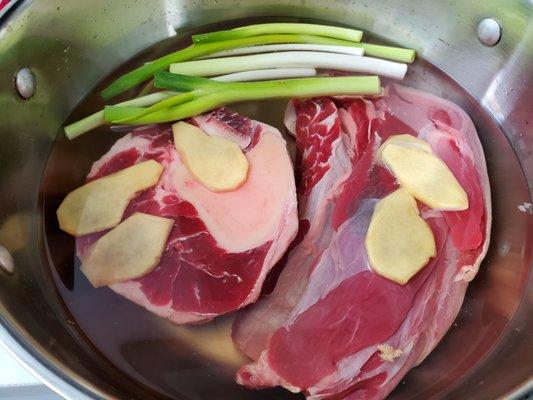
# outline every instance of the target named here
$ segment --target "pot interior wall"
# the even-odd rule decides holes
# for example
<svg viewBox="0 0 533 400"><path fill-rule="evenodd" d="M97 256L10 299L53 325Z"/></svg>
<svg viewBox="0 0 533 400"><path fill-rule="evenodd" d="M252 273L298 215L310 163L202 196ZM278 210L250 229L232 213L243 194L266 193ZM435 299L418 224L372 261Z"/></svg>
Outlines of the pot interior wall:
<svg viewBox="0 0 533 400"><path fill-rule="evenodd" d="M89 6L76 2L32 1L22 3L0 27L0 179L3 188L0 198L0 243L11 251L17 265L12 275L0 273L1 322L9 332L63 380L85 392L117 397L154 398L169 396L189 399L222 398L287 398L287 391L247 391L231 383L234 368L205 357L183 337L184 330L157 318L104 289L91 291L73 261L73 243L58 230L53 213L62 196L81 182L93 160L121 135L103 129L69 143L58 132L65 119L87 114L102 104L93 91L102 78L179 46L192 29L210 29L222 21L241 24L267 17L322 20L358 26L396 44L414 47L425 58L414 66L406 83L455 101L469 113L477 128L486 152L493 193L494 223L491 248L479 274L470 287L460 316L439 347L420 367L411 372L392 398L415 399L437 397L482 399L511 391L531 376L531 339L526 328L531 326L532 295L528 285L533 227L531 215L520 211L517 206L532 199L524 171L531 175L531 132L522 103L531 104L531 56L532 30L526 2L508 2L501 9L499 1L488 2L483 12L449 2L384 1L379 6L372 2L307 1L304 8L289 1L146 2L141 6L125 0L111 3L99 0ZM476 21L493 12L506 29L500 44L490 50L480 45L474 35ZM29 66L37 76L37 96L26 102L17 97L10 78L22 66ZM243 113L280 127L283 102L268 102L260 108L248 103L235 108ZM215 328L223 331L227 326L223 318ZM502 370L514 371L503 376Z"/></svg>

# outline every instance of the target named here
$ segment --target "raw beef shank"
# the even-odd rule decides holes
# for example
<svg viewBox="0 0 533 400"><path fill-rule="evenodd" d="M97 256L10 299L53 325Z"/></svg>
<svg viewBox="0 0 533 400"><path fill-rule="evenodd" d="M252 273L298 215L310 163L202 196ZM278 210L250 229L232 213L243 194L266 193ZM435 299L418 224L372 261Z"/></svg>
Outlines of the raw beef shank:
<svg viewBox="0 0 533 400"><path fill-rule="evenodd" d="M272 293L242 312L233 326L233 339L237 347L254 361L238 370L237 382L252 388L260 388L280 385L294 392L304 392L308 399L381 399L387 396L409 370L421 362L444 336L460 309L468 283L473 279L487 250L491 223L490 193L484 155L473 123L463 110L446 100L409 88L395 85L387 87L382 97L377 99L322 98L291 101L286 114L286 126L296 136L297 150L296 166L300 222L302 240L292 251ZM438 211L419 203L420 215L433 231L437 252L434 258L404 286L376 274L370 266L365 248L365 236L376 203L399 187L396 179L376 158L377 149L389 136L398 134L410 134L429 143L434 154L444 161L468 195L469 207L463 211Z"/></svg>
<svg viewBox="0 0 533 400"><path fill-rule="evenodd" d="M154 159L165 167L156 187L141 193L130 202L124 214L123 220L136 211L173 219L175 222L159 264L154 270L141 278L111 285L112 290L158 315L179 323L199 323L244 306L256 300L268 272L285 251L296 234L298 223L293 169L285 141L276 129L223 108L188 120L209 135L221 136L235 142L244 151L250 166L246 182L238 189L226 192L213 192L194 178L175 150L170 126L161 125L138 128L117 141L103 157L94 163L87 179L93 180L149 159ZM88 247L106 232L81 236L77 240L78 255L82 258Z"/></svg>

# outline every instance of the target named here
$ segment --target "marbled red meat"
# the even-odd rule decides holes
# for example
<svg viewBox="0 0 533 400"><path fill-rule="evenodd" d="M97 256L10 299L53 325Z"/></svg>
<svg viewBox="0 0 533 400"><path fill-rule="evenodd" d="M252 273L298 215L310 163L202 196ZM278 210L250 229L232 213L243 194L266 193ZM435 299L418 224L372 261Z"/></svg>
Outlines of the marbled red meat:
<svg viewBox="0 0 533 400"><path fill-rule="evenodd" d="M175 222L159 265L143 278L111 285L111 289L157 314L178 323L195 323L209 320L216 316L239 308L254 301L258 296L267 273L282 255L297 232L296 197L292 167L284 140L276 129L224 109L219 109L188 121L197 125L210 135L218 135L234 141L243 148L250 163L249 177L244 185L232 192L216 193L210 191L194 180L175 151L170 126L166 125L139 128L117 141L109 151L93 165L87 180L96 179L148 159L154 159L163 164L164 171L156 187L140 194L128 204L123 219L137 211L174 219ZM82 258L87 248L106 232L101 232L77 238L78 255Z"/></svg>
<svg viewBox="0 0 533 400"><path fill-rule="evenodd" d="M471 120L458 106L432 95L396 85L387 88L383 97L376 99L314 99L291 102L286 114L286 123L297 139L300 219L309 225L308 232L290 254L273 292L240 314L234 325L233 336L235 345L254 361L238 370L237 382L253 388L281 385L290 390L304 392L309 399L380 399L386 397L410 369L422 361L441 339L459 311L468 282L475 276L488 245L491 219L489 184L482 148ZM374 273L369 266L364 244L367 228L376 202L397 188L398 184L388 170L376 162L377 149L390 135L407 133L427 141L438 156L445 161L468 194L469 209L459 212L444 212L430 209L419 202L421 215L431 227L436 241L437 255L405 285L399 285Z"/></svg>

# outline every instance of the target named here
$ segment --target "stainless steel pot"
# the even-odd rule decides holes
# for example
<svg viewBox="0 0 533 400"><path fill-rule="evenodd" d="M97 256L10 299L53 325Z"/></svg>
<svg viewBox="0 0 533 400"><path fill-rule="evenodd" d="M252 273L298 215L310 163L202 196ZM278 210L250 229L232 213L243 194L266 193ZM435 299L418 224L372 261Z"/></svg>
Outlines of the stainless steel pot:
<svg viewBox="0 0 533 400"><path fill-rule="evenodd" d="M193 366L178 363L167 372L169 381L182 382L203 373L204 379L172 386L170 391L139 382L111 363L88 339L69 314L52 280L43 235L40 182L44 166L59 129L76 104L104 77L141 50L184 29L248 17L277 17L315 19L359 27L385 40L417 49L418 54L457 82L472 96L471 100L439 86L430 77L423 83L427 89L458 103L473 117L487 152L492 185L495 218L491 249L477 279L473 282L456 324L428 360L411 372L391 397L406 399L484 399L517 396L531 389L533 370L533 283L531 278L533 226L530 204L533 184L533 2L529 0L488 0L483 2L446 0L425 1L409 0L298 0L155 0L138 2L130 0L96 0L90 1L32 0L17 2L0 21L0 243L14 260L14 272L0 272L0 339L7 348L48 385L66 398L160 398L166 395L188 399L237 398L236 392L208 383L215 372L210 364L195 372ZM14 76L21 67L29 67L36 77L36 95L23 101L15 90ZM501 39L494 47L487 47L478 39L478 23L485 18L494 18L501 29ZM286 392L251 392L242 398L285 398ZM84 173L76 163L69 164L67 153L63 175ZM147 374L150 367L141 368L132 361L132 367ZM0 253L0 262L9 263L5 253Z"/></svg>

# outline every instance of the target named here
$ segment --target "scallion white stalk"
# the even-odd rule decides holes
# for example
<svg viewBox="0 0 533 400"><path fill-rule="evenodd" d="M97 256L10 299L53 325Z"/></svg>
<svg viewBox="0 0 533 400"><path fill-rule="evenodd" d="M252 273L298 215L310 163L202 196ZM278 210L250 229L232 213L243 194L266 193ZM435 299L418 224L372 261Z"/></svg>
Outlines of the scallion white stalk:
<svg viewBox="0 0 533 400"><path fill-rule="evenodd" d="M335 53L356 55L360 56L364 55L364 49L357 47L342 46L298 43L294 43L292 44L276 44L268 45L250 46L233 49L222 51L203 57L204 59L209 58L215 58L251 54L267 53L283 51L315 51L331 53Z"/></svg>
<svg viewBox="0 0 533 400"><path fill-rule="evenodd" d="M238 72L230 74L214 77L211 79L222 82L237 82L256 81L278 79L299 78L316 76L317 72L315 68L276 68L272 69L264 69Z"/></svg>
<svg viewBox="0 0 533 400"><path fill-rule="evenodd" d="M355 56L344 54L335 54L319 52L294 51L288 52L261 54L220 58L212 60L200 60L183 62L170 65L170 72L178 74L196 76L213 76L259 69L304 67L309 68L331 69L354 72L375 74L400 80L404 78L407 68L406 64L368 57Z"/></svg>

